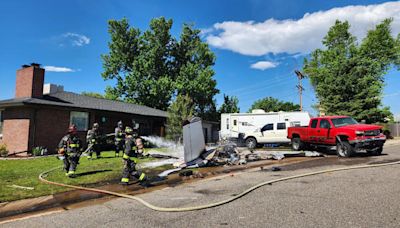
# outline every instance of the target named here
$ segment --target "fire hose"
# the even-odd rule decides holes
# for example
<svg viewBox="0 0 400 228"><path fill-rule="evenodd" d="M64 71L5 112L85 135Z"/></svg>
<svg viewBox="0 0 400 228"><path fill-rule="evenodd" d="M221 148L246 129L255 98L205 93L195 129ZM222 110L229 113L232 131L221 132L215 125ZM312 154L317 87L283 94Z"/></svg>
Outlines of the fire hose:
<svg viewBox="0 0 400 228"><path fill-rule="evenodd" d="M126 194L109 191L100 189L84 187L72 185L50 181L44 178L49 173L61 167L56 167L44 172L39 175L39 179L43 182L49 184L76 189L106 194L135 200L139 202L145 206L153 210L163 212L183 212L188 211L201 210L215 207L223 205L229 203L238 199L263 186L294 179L299 178L316 175L327 173L337 172L341 171L359 169L380 167L393 165L400 164L400 161L386 163L354 166L341 168L329 169L290 176L268 181L263 182L256 185L248 189L237 195L227 199L217 202L209 204L189 207L175 208L171 208L159 207L148 202L139 197Z"/></svg>

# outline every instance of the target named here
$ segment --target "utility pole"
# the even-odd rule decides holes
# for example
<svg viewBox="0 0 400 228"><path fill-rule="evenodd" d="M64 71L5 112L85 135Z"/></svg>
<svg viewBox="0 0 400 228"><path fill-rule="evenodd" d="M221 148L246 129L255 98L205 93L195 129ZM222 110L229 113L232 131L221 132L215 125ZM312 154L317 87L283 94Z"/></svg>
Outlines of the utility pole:
<svg viewBox="0 0 400 228"><path fill-rule="evenodd" d="M304 90L304 88L302 86L302 80L305 76L300 72L301 71L295 70L295 74L297 75L299 82L299 83L296 87L298 88L300 100L300 110L301 112L303 108L302 101L302 93Z"/></svg>

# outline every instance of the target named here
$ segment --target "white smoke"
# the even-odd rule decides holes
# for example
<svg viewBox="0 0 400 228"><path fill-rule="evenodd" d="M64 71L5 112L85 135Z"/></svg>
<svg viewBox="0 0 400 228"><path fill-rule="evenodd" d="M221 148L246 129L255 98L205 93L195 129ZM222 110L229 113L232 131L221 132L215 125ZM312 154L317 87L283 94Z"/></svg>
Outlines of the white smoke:
<svg viewBox="0 0 400 228"><path fill-rule="evenodd" d="M155 149L150 149L148 150L148 154L158 154L175 157L178 159L173 158L154 161L143 164L142 167L157 167L169 164L175 164L173 163L184 161L184 148L182 144L173 142L157 136L142 136L140 137L149 142L158 148L162 148L162 151Z"/></svg>

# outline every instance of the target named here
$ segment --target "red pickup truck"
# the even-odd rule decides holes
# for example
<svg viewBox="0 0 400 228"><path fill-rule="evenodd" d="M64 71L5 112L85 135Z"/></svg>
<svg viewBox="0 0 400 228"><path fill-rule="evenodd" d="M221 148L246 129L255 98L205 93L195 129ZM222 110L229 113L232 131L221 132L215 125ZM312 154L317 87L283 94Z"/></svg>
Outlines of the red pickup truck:
<svg viewBox="0 0 400 228"><path fill-rule="evenodd" d="M336 146L337 155L341 157L350 157L356 152L365 150L372 155L380 155L382 152L384 144L386 140L386 136L382 134L382 127L376 125L360 124L352 118L347 116L327 116L323 117L312 118L308 127L289 127L287 138L291 139L292 149L295 150L304 150L308 149L310 145L321 146Z"/></svg>

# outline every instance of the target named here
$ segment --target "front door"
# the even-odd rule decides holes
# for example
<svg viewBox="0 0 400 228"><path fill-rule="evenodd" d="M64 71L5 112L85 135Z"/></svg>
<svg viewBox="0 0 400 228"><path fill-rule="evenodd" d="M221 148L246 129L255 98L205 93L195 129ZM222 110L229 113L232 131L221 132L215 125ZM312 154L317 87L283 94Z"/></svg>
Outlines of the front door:
<svg viewBox="0 0 400 228"><path fill-rule="evenodd" d="M260 131L261 132L261 136L259 141L262 143L274 142L274 141L276 137L276 132L274 130L274 124L272 123L270 123L263 126Z"/></svg>
<svg viewBox="0 0 400 228"><path fill-rule="evenodd" d="M331 136L331 124L328 119L321 119L319 124L319 128L317 132L317 137L319 138L319 142L322 144L331 144L333 140L333 142L335 142L335 138Z"/></svg>

